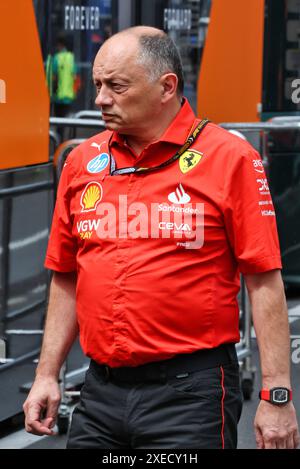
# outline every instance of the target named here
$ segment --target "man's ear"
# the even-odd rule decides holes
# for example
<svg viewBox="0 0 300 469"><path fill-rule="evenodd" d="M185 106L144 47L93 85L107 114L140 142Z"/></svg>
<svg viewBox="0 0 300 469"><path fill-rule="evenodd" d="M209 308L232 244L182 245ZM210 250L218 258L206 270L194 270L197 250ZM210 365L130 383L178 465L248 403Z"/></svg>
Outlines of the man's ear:
<svg viewBox="0 0 300 469"><path fill-rule="evenodd" d="M172 73L168 73L168 74L163 75L160 80L161 81L162 97L162 103L166 103L167 102L171 99L177 94L178 84L178 78L176 74Z"/></svg>

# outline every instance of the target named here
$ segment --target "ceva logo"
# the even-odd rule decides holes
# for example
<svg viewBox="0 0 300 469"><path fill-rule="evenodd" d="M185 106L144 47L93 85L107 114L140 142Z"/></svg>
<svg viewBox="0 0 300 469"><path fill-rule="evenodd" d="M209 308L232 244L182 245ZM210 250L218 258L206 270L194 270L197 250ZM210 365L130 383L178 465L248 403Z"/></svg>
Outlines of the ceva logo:
<svg viewBox="0 0 300 469"><path fill-rule="evenodd" d="M6 104L6 82L4 80L0 79L0 104Z"/></svg>

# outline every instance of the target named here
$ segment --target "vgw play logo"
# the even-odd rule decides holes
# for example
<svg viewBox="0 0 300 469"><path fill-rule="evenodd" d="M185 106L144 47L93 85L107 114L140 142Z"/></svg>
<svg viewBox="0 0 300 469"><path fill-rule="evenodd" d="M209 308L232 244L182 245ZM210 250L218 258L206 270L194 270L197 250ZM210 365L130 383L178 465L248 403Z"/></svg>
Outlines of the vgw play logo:
<svg viewBox="0 0 300 469"><path fill-rule="evenodd" d="M0 79L0 104L6 104L6 82L4 80Z"/></svg>

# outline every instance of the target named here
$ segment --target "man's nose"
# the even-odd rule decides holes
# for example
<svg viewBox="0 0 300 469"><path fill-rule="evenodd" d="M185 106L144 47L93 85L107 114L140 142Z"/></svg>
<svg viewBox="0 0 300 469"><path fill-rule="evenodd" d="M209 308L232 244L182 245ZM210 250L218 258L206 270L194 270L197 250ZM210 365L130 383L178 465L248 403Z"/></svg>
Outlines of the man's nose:
<svg viewBox="0 0 300 469"><path fill-rule="evenodd" d="M106 86L102 85L99 91L95 100L95 104L98 106L102 107L103 106L110 106L113 104L113 100L109 90Z"/></svg>

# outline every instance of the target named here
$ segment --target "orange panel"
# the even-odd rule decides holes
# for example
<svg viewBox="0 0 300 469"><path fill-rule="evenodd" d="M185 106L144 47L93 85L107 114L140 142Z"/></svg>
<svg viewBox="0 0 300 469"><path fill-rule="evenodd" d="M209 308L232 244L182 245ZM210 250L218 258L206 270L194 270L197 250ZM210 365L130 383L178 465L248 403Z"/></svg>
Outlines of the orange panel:
<svg viewBox="0 0 300 469"><path fill-rule="evenodd" d="M264 0L213 0L210 23L198 83L198 114L207 117L215 122L260 121L258 106L262 100L263 56L264 24Z"/></svg>
<svg viewBox="0 0 300 469"><path fill-rule="evenodd" d="M46 83L38 33L35 18L32 0L22 0L17 2L1 1L0 6L0 55L1 59L0 66L0 169L36 164L48 161L49 107L49 98Z"/></svg>

